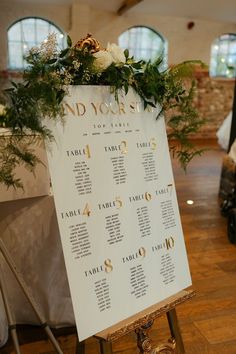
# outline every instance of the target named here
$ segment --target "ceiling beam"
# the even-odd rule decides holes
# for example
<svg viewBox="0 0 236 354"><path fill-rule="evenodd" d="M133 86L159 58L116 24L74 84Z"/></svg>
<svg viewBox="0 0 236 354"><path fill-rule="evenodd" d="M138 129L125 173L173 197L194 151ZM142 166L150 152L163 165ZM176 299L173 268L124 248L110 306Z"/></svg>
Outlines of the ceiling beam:
<svg viewBox="0 0 236 354"><path fill-rule="evenodd" d="M117 14L120 15L124 14L126 12L131 8L138 4L140 2L144 0L125 0L121 7L118 9Z"/></svg>

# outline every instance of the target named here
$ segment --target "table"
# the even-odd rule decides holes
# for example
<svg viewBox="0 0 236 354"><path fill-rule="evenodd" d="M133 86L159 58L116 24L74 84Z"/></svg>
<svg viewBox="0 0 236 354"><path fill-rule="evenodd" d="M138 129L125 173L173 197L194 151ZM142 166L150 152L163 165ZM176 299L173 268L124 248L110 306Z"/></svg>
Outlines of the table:
<svg viewBox="0 0 236 354"><path fill-rule="evenodd" d="M75 325L73 310L66 273L60 238L55 211L53 196L48 195L37 197L8 201L0 203L0 235L14 260L19 270L23 275L25 281L32 291L32 293L39 305L50 326L55 327L62 327ZM24 296L16 281L1 254L0 257L0 262L7 288L10 304L17 324L37 324L38 322L33 311ZM8 337L8 332L6 316L1 296L0 297L0 346L4 345Z"/></svg>

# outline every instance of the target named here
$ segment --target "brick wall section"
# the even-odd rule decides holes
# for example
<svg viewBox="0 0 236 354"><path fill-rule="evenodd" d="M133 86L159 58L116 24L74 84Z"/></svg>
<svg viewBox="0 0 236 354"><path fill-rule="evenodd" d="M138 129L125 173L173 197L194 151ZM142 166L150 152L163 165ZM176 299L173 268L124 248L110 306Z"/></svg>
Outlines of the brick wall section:
<svg viewBox="0 0 236 354"><path fill-rule="evenodd" d="M216 132L232 108L233 101L234 87L234 80L228 80L218 79L218 80L210 78L207 71L197 71L195 75L196 85L196 93L194 103L199 113L200 117L207 119L207 123L202 127L200 131L193 136L193 138L216 138ZM0 72L0 90L9 86L9 81L20 81L21 75L17 73Z"/></svg>
<svg viewBox="0 0 236 354"><path fill-rule="evenodd" d="M219 128L223 121L231 110L233 105L234 85L234 80L214 79L209 77L208 72L204 71L200 71L195 74L196 84L196 95L194 101L194 103L199 113L200 117L207 119L207 122L195 136L195 137L208 138L215 138L217 129Z"/></svg>

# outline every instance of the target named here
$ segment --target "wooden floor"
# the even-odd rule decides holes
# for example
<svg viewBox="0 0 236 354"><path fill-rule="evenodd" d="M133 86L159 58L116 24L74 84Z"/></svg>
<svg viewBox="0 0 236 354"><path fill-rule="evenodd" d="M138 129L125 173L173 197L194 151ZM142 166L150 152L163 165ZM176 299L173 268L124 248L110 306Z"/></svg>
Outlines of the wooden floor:
<svg viewBox="0 0 236 354"><path fill-rule="evenodd" d="M193 282L193 287L197 292L197 297L177 307L177 312L185 346L186 354L236 354L236 247L227 241L226 230L226 221L220 214L218 200L219 180L221 171L222 159L224 153L215 142L208 142L203 144L211 149L201 157L197 158L190 164L186 175L174 162L174 171L180 210ZM21 345L22 354L53 354L54 352L48 340L36 340L42 337L38 330L31 333L33 342ZM113 353L118 354L133 354L138 353L135 340L135 336L132 334L113 344ZM168 325L165 317L157 320L151 332L151 337L155 343L169 337ZM71 334L66 336L58 336L59 341L65 354L75 354L76 335ZM99 348L96 339L92 338L86 341L86 354L99 354ZM15 353L10 341L4 348L0 349L0 353L5 354ZM185 204L188 199L194 200L194 205Z"/></svg>

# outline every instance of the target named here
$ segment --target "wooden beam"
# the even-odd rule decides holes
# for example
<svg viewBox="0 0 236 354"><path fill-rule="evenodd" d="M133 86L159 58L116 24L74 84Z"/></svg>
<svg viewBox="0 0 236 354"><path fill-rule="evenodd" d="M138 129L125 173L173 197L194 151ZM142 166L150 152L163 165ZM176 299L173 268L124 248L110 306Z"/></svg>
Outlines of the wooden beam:
<svg viewBox="0 0 236 354"><path fill-rule="evenodd" d="M144 0L125 0L121 7L118 9L117 14L120 15L124 14L126 12L131 8L138 4L140 2Z"/></svg>

